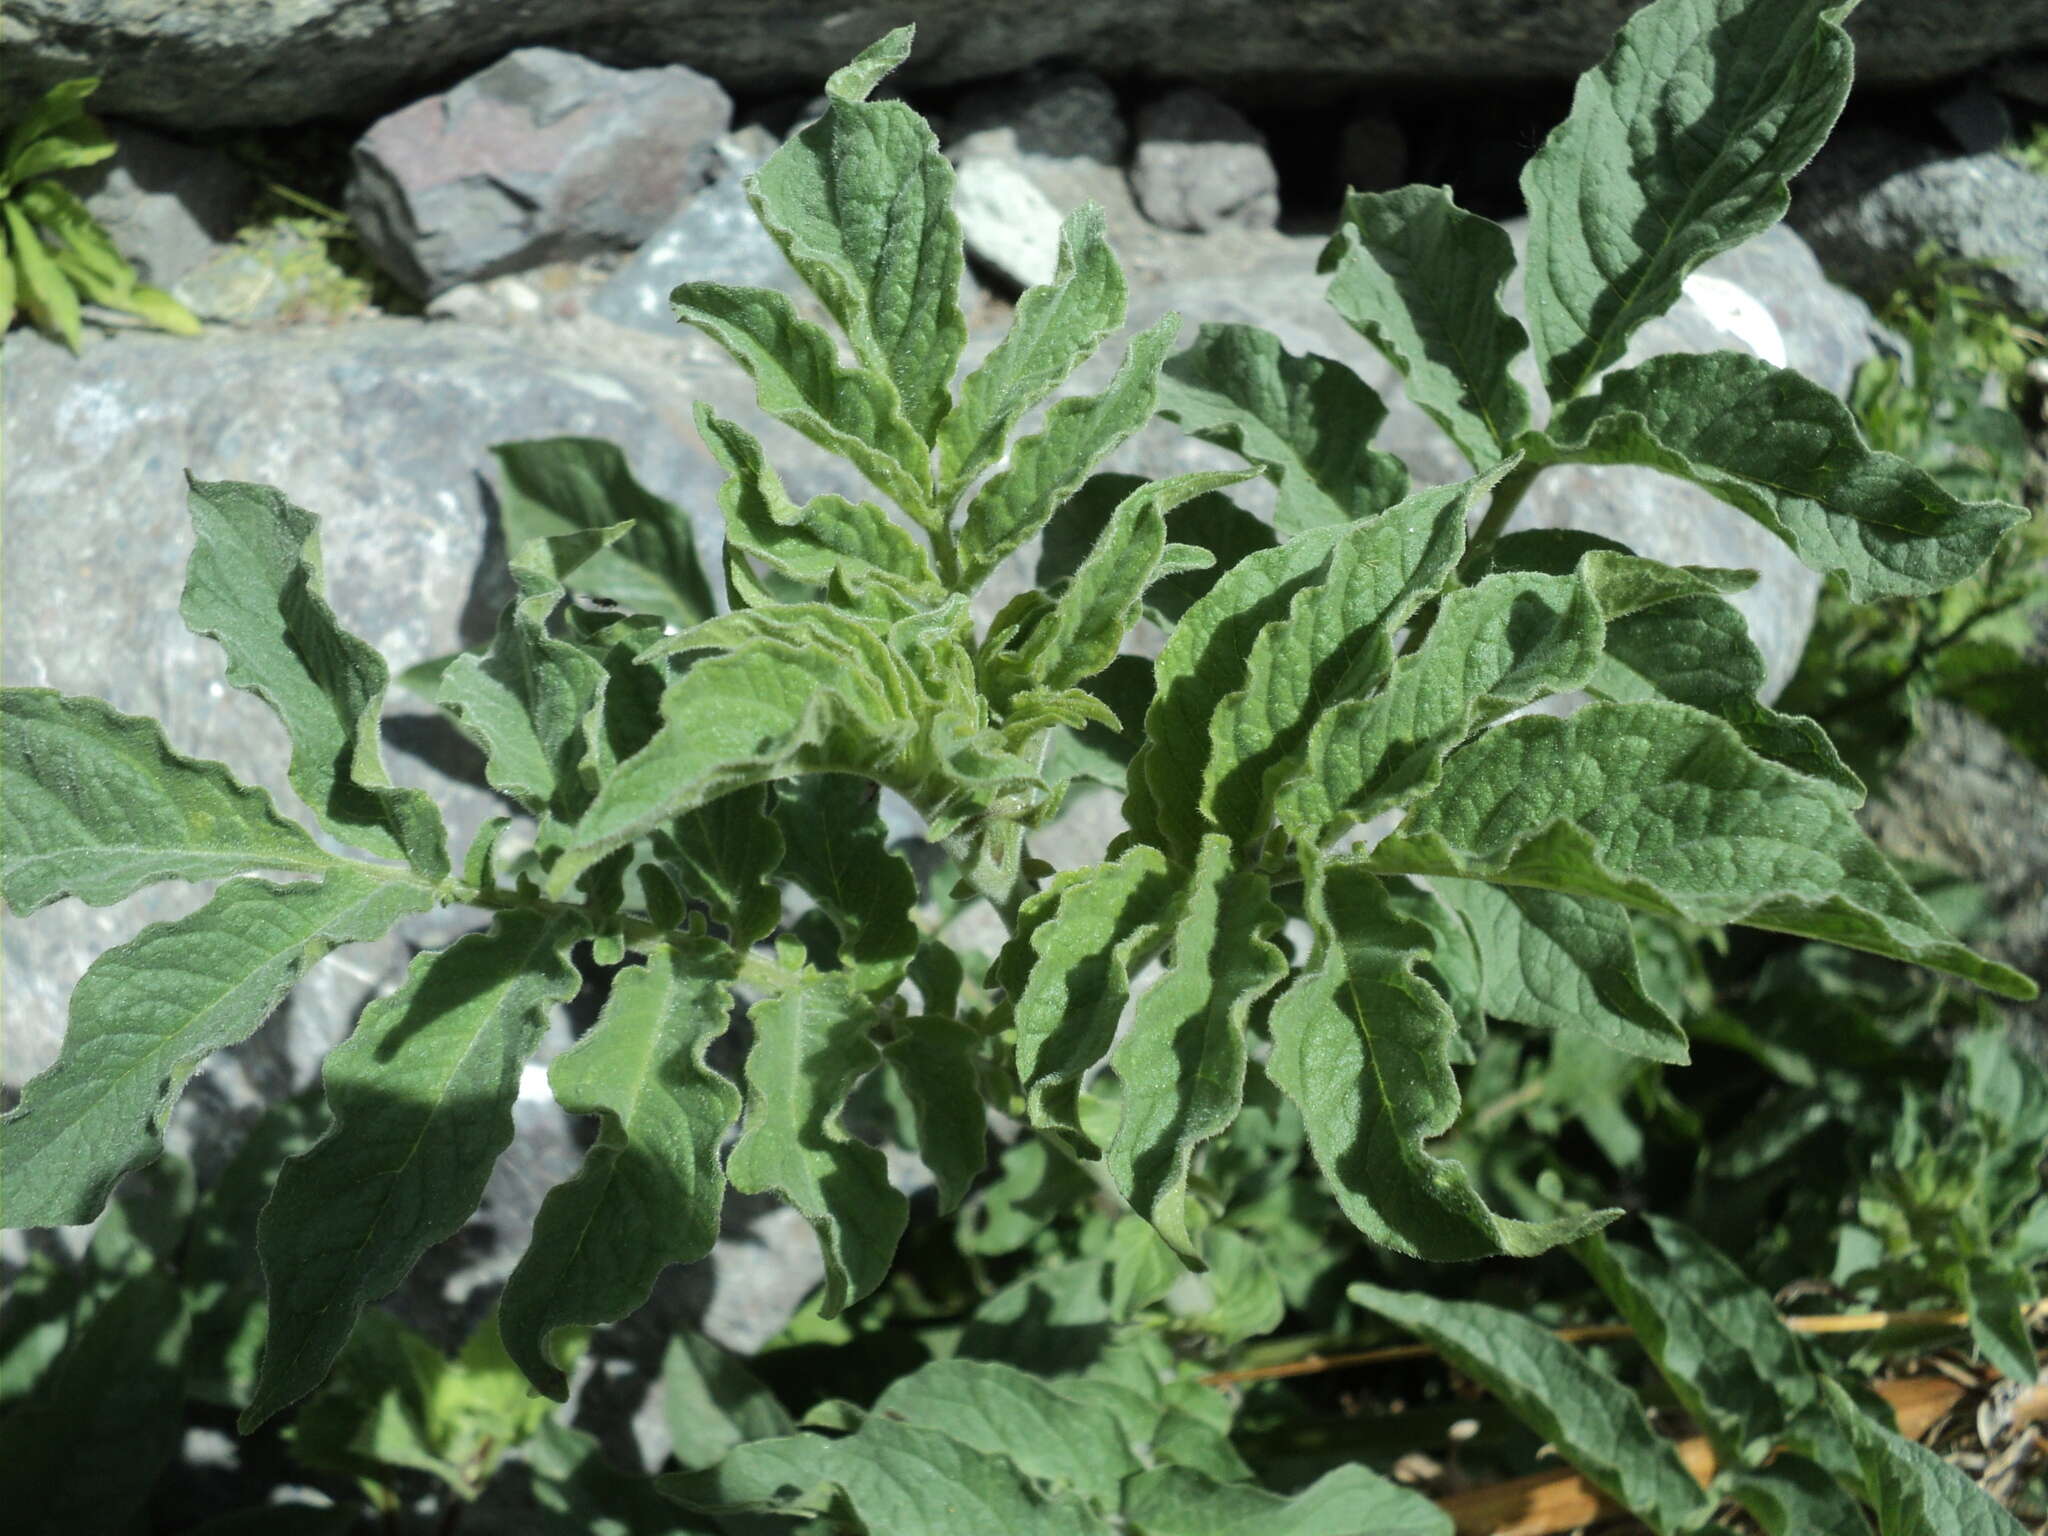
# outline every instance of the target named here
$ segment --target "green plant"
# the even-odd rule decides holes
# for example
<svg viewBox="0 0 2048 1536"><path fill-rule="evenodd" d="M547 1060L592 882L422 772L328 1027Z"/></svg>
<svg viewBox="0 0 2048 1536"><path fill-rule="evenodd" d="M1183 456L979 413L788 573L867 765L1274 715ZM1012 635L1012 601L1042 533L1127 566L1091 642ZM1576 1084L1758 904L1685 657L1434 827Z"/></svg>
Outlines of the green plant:
<svg viewBox="0 0 2048 1536"><path fill-rule="evenodd" d="M84 112L82 103L99 82L88 77L53 86L11 130L0 153L0 332L10 326L19 307L38 326L76 351L81 339L81 299L135 315L160 328L181 335L197 334L199 322L171 295L141 282L81 201L55 178L56 173L92 165L115 154L115 146L99 123Z"/></svg>
<svg viewBox="0 0 2048 1536"><path fill-rule="evenodd" d="M542 1392L565 1393L564 1341L639 1307L660 1270L711 1248L725 1186L780 1194L815 1227L827 1264L815 1335L887 1279L909 1207L841 1111L855 1088L881 1097L953 1208L983 1172L989 1107L1029 1124L967 1232L969 1261L1050 1242L1058 1259L984 1302L953 1347L972 1357L1006 1336L1042 1376L1090 1339L1049 1403L1007 1376L906 1377L876 1414L825 1400L807 1427L672 1489L697 1509L771 1511L912 1535L987 1509L977 1529L1170 1532L1282 1518L1227 1443L1229 1408L1175 1380L1172 1352L1107 1353L1104 1335L1145 1312L1162 1338L1244 1339L1308 1297L1266 1249L1327 1269L1298 1203L1319 1188L1388 1263L1530 1256L1595 1237L1614 1217L1535 1184L1498 1211L1473 1168L1437 1144L1509 1030L1652 1065L1685 1063L1684 978L1659 925L1745 925L1913 962L2021 998L2032 982L1967 950L1855 825L1862 790L1819 727L1756 700L1763 665L1726 596L1748 573L1665 566L1583 534L1503 532L1531 481L1556 462L1645 463L1710 489L1860 596L1930 594L1970 575L2020 516L1864 444L1844 406L1801 376L1728 352L1609 370L1694 266L1773 222L1848 90L1844 5L1658 0L1637 14L1529 170L1528 333L1500 309L1508 237L1432 188L1350 198L1325 262L1333 301L1473 462L1471 479L1411 493L1402 465L1366 443L1384 408L1354 372L1245 327L1210 326L1172 359L1173 317L1134 337L1111 383L1016 429L1124 321L1124 285L1094 209L1067 220L1056 278L1023 296L1006 340L954 390L964 339L950 170L915 112L868 96L909 45L895 32L831 79L828 109L749 183L756 209L851 350L775 292L685 283L675 307L747 369L765 412L850 461L903 516L834 494L795 503L749 432L701 407L697 425L724 468L726 613L714 615L683 514L634 484L617 452L580 439L501 448L516 595L487 651L432 668L438 699L485 753L489 782L535 818L519 854L493 821L454 868L432 803L389 782L376 743L387 666L327 609L314 518L263 486L194 484L197 541L181 609L292 736L291 783L331 836L385 862L332 852L217 767L177 756L153 722L34 688L5 694L4 897L23 914L66 895L108 903L157 878L228 878L206 908L109 953L80 981L64 1052L0 1127L0 1194L10 1226L90 1220L124 1172L149 1161L177 1088L208 1053L245 1037L325 950L447 901L493 909L492 929L423 956L326 1062L327 1134L283 1167L257 1232L271 1293L249 1428L319 1386L369 1304L474 1210L548 1007L579 992L575 947L615 973L597 1026L548 1072L558 1101L602 1126L579 1175L550 1193L499 1307L505 1352ZM1816 1380L1795 1405L1831 1470L1901 1533L1929 1498L2003 1518ZM1007 940L980 977L938 933L875 805L881 787L907 799L946 858L933 889L991 906ZM1123 787L1126 828L1102 863L1055 872L1029 852L1080 764ZM1157 410L1254 466L1147 483L1090 471ZM1608 1483L1659 1531L1696 1527L1712 1506L1632 1437ZM1091 1402L1120 1432L1019 1441L999 1406L990 1443L949 1405L984 1391L1070 1425ZM1572 1454L1595 1458L1573 1423L1612 1406L1569 1371L1511 1401ZM1040 581L976 634L971 599L997 566L1043 535ZM1443 1522L1357 1467L1342 1490L1426 1531ZM739 1004L751 1025L743 1091L706 1061ZM1071 1231L1038 1219L1081 1192L1129 1214ZM1220 494L1256 472L1278 489L1271 529ZM1543 428L1508 366L1531 344L1553 408ZM1141 615L1171 630L1154 664L1119 652ZM1753 1469L1785 1417L1762 1408L1739 1448ZM1594 701L1568 719L1517 709L1580 688ZM1424 1327L1434 1315L1372 1290L1355 1302ZM1355 830L1398 809L1398 830L1367 842ZM784 925L784 884L815 909Z"/></svg>

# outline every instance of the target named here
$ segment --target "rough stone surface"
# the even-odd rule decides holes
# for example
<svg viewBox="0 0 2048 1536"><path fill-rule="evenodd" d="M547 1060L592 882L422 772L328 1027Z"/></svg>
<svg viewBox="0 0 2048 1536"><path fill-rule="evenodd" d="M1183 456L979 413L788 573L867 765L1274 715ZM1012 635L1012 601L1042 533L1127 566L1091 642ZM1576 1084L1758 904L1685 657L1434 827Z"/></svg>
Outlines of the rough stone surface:
<svg viewBox="0 0 2048 1536"><path fill-rule="evenodd" d="M1155 222L1169 229L1202 232L1229 226L1269 230L1277 225L1279 212L1279 176L1260 132L1231 105L1202 90L1179 90L1145 106L1138 114L1130 177L1140 208Z"/></svg>
<svg viewBox="0 0 2048 1536"><path fill-rule="evenodd" d="M527 48L513 53L443 95L424 98L379 121L355 147L347 205L367 246L398 282L422 298L461 283L598 250L637 246L713 175L714 144L730 120L731 102L716 82L681 65L621 72L554 48Z"/></svg>
<svg viewBox="0 0 2048 1536"><path fill-rule="evenodd" d="M1333 94L1374 86L1569 78L1599 59L1630 5L1617 0L1283 0L1126 0L1112 7L1075 0L995 0L976 6L848 6L834 0L542 0L484 5L468 0L278 0L274 3L165 4L163 0L8 0L9 37L0 56L0 100L18 99L67 77L101 74L100 107L176 128L288 122L392 108L412 94L527 44L547 42L631 66L683 62L748 93L810 88L884 31L914 14L920 25L919 50L905 76L910 84L956 85L1053 59L1103 72L1224 84L1316 80ZM1932 81L2048 44L2048 11L2035 0L1867 0L1852 19L1862 81Z"/></svg>
<svg viewBox="0 0 2048 1536"><path fill-rule="evenodd" d="M68 174L64 179L106 231L114 245L146 282L166 289L193 270L231 238L256 189L249 175L223 152L182 143L137 124L111 120L106 125L118 148L112 158Z"/></svg>
<svg viewBox="0 0 2048 1536"><path fill-rule="evenodd" d="M1812 246L1834 279L1870 297L1890 291L1912 275L1916 253L1930 243L1944 256L1980 266L1971 279L1991 295L2026 310L2048 313L2048 180L2002 154L1988 153L1952 157L1933 147L1883 129L1864 128L1838 135L1796 184L1791 221Z"/></svg>
<svg viewBox="0 0 2048 1536"><path fill-rule="evenodd" d="M1100 77L1081 70L1028 75L967 96L957 105L950 119L947 149L957 160L989 155L1053 162L1087 160L1110 166L1122 165L1130 137L1114 90Z"/></svg>
<svg viewBox="0 0 2048 1536"><path fill-rule="evenodd" d="M991 154L964 160L958 167L954 203L966 251L1018 289L1051 281L1056 272L1062 215L1017 162Z"/></svg>

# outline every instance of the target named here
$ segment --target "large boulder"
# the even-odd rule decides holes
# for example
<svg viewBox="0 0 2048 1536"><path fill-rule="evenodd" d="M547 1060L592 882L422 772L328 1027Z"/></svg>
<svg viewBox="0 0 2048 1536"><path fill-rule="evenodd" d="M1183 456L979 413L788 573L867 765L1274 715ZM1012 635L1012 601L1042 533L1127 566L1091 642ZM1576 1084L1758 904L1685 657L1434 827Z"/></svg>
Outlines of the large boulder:
<svg viewBox="0 0 2048 1536"><path fill-rule="evenodd" d="M747 93L809 88L908 12L902 7L847 8L834 0L796 0L768 7L751 0L524 0L517 5L464 0L297 0L291 4L165 4L160 0L9 0L0 56L0 101L21 99L63 78L102 75L100 107L180 129L281 123L383 110L524 44L545 43L636 66L683 62ZM1147 78L1282 88L1295 100L1304 77L1332 96L1385 86L1569 78L1598 59L1627 7L1606 0L1288 0L1282 5L1234 0L1127 0L1110 8L1080 0L995 0L976 6L915 6L922 32L905 83L952 85L1051 60L1124 75L1140 63ZM1866 0L1853 17L1860 78L1871 83L1933 80L2048 44L2048 10L2007 0Z"/></svg>

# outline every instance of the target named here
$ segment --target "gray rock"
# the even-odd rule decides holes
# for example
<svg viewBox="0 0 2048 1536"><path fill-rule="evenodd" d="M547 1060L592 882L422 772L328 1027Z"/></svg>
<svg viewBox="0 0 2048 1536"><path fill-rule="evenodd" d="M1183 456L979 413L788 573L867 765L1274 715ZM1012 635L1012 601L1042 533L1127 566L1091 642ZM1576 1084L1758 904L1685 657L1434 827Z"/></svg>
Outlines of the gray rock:
<svg viewBox="0 0 2048 1536"><path fill-rule="evenodd" d="M965 97L953 111L947 153L960 160L983 155L1051 162L1087 160L1110 166L1122 165L1130 136L1113 89L1098 76L1082 71L1064 71L1015 81Z"/></svg>
<svg viewBox="0 0 2048 1536"><path fill-rule="evenodd" d="M2048 107L2048 54L2037 54L2032 56L2002 59L1994 65L1990 78L1993 88L2004 97L2036 107Z"/></svg>
<svg viewBox="0 0 2048 1536"><path fill-rule="evenodd" d="M63 79L94 73L106 79L97 99L104 110L186 129L285 122L395 108L405 97L527 44L546 42L625 64L687 63L750 95L811 88L904 15L902 8L848 8L836 0L798 0L772 7L745 0L520 0L519 4L479 5L470 0L296 0L291 4L166 5L162 0L8 0L9 37L0 57L0 100L17 100ZM1374 0L1290 0L1282 8L1240 0L1126 0L1112 8L1077 0L996 0L980 6L921 6L919 49L904 77L907 85L960 85L1054 59L1110 74L1129 74L1139 60L1147 77L1246 85L1312 78L1332 97L1381 86L1569 78L1601 58L1624 8L1607 0ZM1870 82L1933 81L2048 44L2048 10L2012 0L1868 0L1853 17L1860 79Z"/></svg>
<svg viewBox="0 0 2048 1536"><path fill-rule="evenodd" d="M231 239L255 192L250 175L223 152L184 144L134 123L114 121L106 123L118 149L114 157L65 176L120 252L149 284L167 289Z"/></svg>
<svg viewBox="0 0 2048 1536"><path fill-rule="evenodd" d="M2006 156L1993 153L1951 157L1934 148L1884 129L1863 129L1838 135L1799 180L1791 220L1835 280L1869 297L1881 296L1914 276L1916 254L1929 243L1943 256L1973 266L1972 281L1999 300L2026 310L2048 313L2048 180Z"/></svg>
<svg viewBox="0 0 2048 1536"><path fill-rule="evenodd" d="M331 323L369 311L371 289L367 281L347 273L335 264L326 242L289 221L282 221L246 231L232 244L219 246L172 287L173 294L201 319L255 329L309 323Z"/></svg>
<svg viewBox="0 0 2048 1536"><path fill-rule="evenodd" d="M716 82L683 66L621 72L551 47L518 50L445 94L420 100L377 123L355 147L347 205L367 246L399 283L422 298L464 282L604 249L636 247L710 178L715 166L713 145L730 120L731 102Z"/></svg>
<svg viewBox="0 0 2048 1536"><path fill-rule="evenodd" d="M960 163L953 202L967 252L1019 289L1052 280L1056 270L1062 214L1019 164L1009 159L985 154Z"/></svg>
<svg viewBox="0 0 2048 1536"><path fill-rule="evenodd" d="M1967 155L1996 153L2011 143L2015 134L2012 116L1996 91L1985 80L1977 79L1946 98L1935 108L1935 115L1957 146Z"/></svg>
<svg viewBox="0 0 2048 1536"><path fill-rule="evenodd" d="M1151 220L1169 229L1202 232L1228 226L1251 229L1273 229L1279 218L1279 177L1261 133L1233 107L1203 90L1180 90L1148 105L1140 111L1129 179L1140 206Z"/></svg>

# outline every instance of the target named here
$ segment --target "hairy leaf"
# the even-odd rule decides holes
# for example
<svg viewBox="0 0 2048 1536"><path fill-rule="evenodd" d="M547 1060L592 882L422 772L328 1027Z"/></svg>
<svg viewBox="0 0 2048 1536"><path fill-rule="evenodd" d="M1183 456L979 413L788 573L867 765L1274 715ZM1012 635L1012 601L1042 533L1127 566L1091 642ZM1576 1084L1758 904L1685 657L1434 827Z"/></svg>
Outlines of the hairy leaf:
<svg viewBox="0 0 2048 1536"><path fill-rule="evenodd" d="M1350 1299L1417 1334L1466 1375L1481 1383L1591 1481L1661 1536L1690 1531L1709 1514L1714 1504L1686 1470L1669 1442L1657 1435L1630 1391L1535 1321L1517 1313L1476 1302L1452 1302L1357 1282L1346 1291Z"/></svg>
<svg viewBox="0 0 2048 1536"><path fill-rule="evenodd" d="M1122 1118L1105 1160L1118 1188L1169 1244L1195 1267L1202 1266L1187 1212L1193 1157L1199 1145L1227 1131L1241 1107L1247 1059L1246 1022L1252 1005L1287 974L1286 959L1269 939L1284 917L1268 898L1266 880L1253 873L1233 873L1229 840L1213 834L1203 839L1171 940L1172 951L1165 974L1140 998L1130 1032L1113 1053L1113 1062L1122 1090Z"/></svg>
<svg viewBox="0 0 2048 1536"><path fill-rule="evenodd" d="M400 989L369 1005L350 1037L327 1055L323 1076L332 1125L312 1150L286 1164L259 1225L258 1247L269 1289L269 1330L255 1393L241 1419L246 1433L319 1384L340 1351L364 1305L394 1289L428 1247L454 1234L476 1209L493 1164L513 1137L512 1107L522 1066L545 1029L547 1007L573 998L581 983L566 953L584 931L580 919L508 911L488 931L416 957Z"/></svg>
<svg viewBox="0 0 2048 1536"><path fill-rule="evenodd" d="M228 881L199 912L147 928L132 941L102 954L80 979L72 995L70 1024L58 1060L25 1086L19 1106L0 1122L0 1209L10 1227L73 1225L93 1220L121 1175L159 1155L161 1131L184 1084L208 1057L251 1036L312 966L337 945L379 938L402 916L432 909L433 892L414 882L381 878L381 872L340 867L318 881L281 885L250 879Z"/></svg>
<svg viewBox="0 0 2048 1536"><path fill-rule="evenodd" d="M764 786L755 785L731 792L677 817L655 840L655 848L676 872L685 894L706 904L713 919L728 928L735 948L746 948L771 933L781 917L781 896L772 878L781 863L785 847Z"/></svg>
<svg viewBox="0 0 2048 1536"><path fill-rule="evenodd" d="M1135 1477L1124 1489L1123 1512L1135 1536L1453 1536L1452 1519L1421 1494L1401 1487L1354 1463L1330 1471L1290 1498L1252 1486L1224 1483L1186 1467L1160 1465Z"/></svg>
<svg viewBox="0 0 2048 1536"><path fill-rule="evenodd" d="M257 869L320 874L339 862L278 812L268 793L241 784L220 764L188 758L171 748L155 720L121 714L99 700L66 696L44 689L0 689L0 766L7 788L0 800L0 893L13 913L23 916L67 895L105 906L159 880L210 880Z"/></svg>
<svg viewBox="0 0 2048 1536"><path fill-rule="evenodd" d="M1155 406L1160 366L1178 328L1178 317L1170 314L1131 340L1123 361L1107 388L1098 395L1062 398L1047 411L1042 430L1011 445L1008 466L987 481L968 504L958 542L964 582L976 586L1007 556L1029 541L1076 490L1099 461L1147 422Z"/></svg>
<svg viewBox="0 0 2048 1536"><path fill-rule="evenodd" d="M2025 999L2036 993L2027 979L1958 945L1859 828L1838 790L1754 755L1726 723L1675 704L1592 704L1567 720L1532 715L1504 723L1451 757L1438 788L1416 805L1398 833L1373 849L1371 866L1382 872L1460 875L1604 899L1698 922L1736 922L1825 940L1952 972L2000 994Z"/></svg>
<svg viewBox="0 0 2048 1536"><path fill-rule="evenodd" d="M1821 1467L1805 1458L1787 1453L1775 1457L1767 1468L1734 1473L1723 1471L1714 1487L1743 1507L1768 1536L1869 1536L1869 1524L1856 1504Z"/></svg>
<svg viewBox="0 0 2048 1536"><path fill-rule="evenodd" d="M1531 421L1528 395L1508 370L1528 344L1526 332L1501 306L1502 287L1515 266L1511 242L1501 226L1457 207L1448 189L1416 185L1385 193L1348 193L1338 229L1320 259L1320 270L1332 275L1327 297L1334 308L1401 372L1410 399L1440 425L1475 469L1486 469L1507 456Z"/></svg>
<svg viewBox="0 0 2048 1536"><path fill-rule="evenodd" d="M1089 203L1071 213L1061 227L1055 273L1051 282L1030 287L1019 297L1008 331L989 357L963 381L957 406L942 424L938 440L941 505L948 506L972 480L1001 456L1011 431L1024 414L1045 399L1125 321L1126 288L1122 272L1106 240L1101 208Z"/></svg>
<svg viewBox="0 0 2048 1536"><path fill-rule="evenodd" d="M1446 1004L1413 970L1432 945L1429 929L1396 913L1381 882L1355 863L1337 861L1309 866L1306 912L1316 936L1316 951L1273 1004L1267 1027L1274 1046L1265 1067L1273 1082L1300 1107L1316 1157L1345 1215L1373 1241L1414 1256L1441 1261L1539 1253L1604 1224L1615 1212L1535 1223L1498 1216L1485 1205L1463 1164L1431 1154L1425 1143L1451 1129L1458 1117L1459 1097L1450 1059L1459 1028Z"/></svg>
<svg viewBox="0 0 2048 1536"><path fill-rule="evenodd" d="M698 554L689 517L672 503L646 490L633 475L618 446L596 438L559 437L492 445L504 485L499 508L507 548L516 554L533 539L605 529L629 520L631 528L589 555L574 571L573 590L613 600L629 609L684 626L710 617L715 610Z"/></svg>
<svg viewBox="0 0 2048 1536"><path fill-rule="evenodd" d="M752 1440L781 1437L794 1433L795 1425L778 1400L739 1358L693 1329L684 1328L671 1335L664 1354L661 1381L663 1409L677 1462L690 1471L716 1465L732 1448Z"/></svg>
<svg viewBox="0 0 2048 1536"><path fill-rule="evenodd" d="M1811 569L1840 574L1853 600L1928 593L1950 585L1982 566L2005 531L2025 518L2024 510L1999 501L1963 502L1909 460L1867 448L1848 408L1822 385L1744 353L1667 354L1608 376L1598 394L1565 405L1546 428L1520 440L1532 463L1578 462L1643 464L1692 482L1770 529Z"/></svg>
<svg viewBox="0 0 2048 1536"><path fill-rule="evenodd" d="M563 1110L601 1116L601 1129L576 1176L546 1194L528 1248L508 1280L499 1305L505 1349L530 1382L551 1398L565 1400L568 1385L550 1341L560 1327L616 1322L645 1303L662 1268L703 1258L717 1239L724 1191L719 1144L740 1113L740 1093L704 1061L707 1050L730 1024L735 957L729 948L709 938L681 938L655 946L644 965L619 970L596 1028L550 1064L549 1082Z"/></svg>
<svg viewBox="0 0 2048 1536"><path fill-rule="evenodd" d="M750 1009L755 1038L747 1060L743 1131L728 1160L727 1177L734 1188L750 1195L775 1190L803 1215L817 1233L827 1268L821 1314L830 1318L873 1289L884 1277L907 1219L907 1201L890 1185L883 1155L848 1134L839 1121L840 1107L855 1083L881 1060L868 1035L874 1012L844 972L806 972Z"/></svg>
<svg viewBox="0 0 2048 1536"><path fill-rule="evenodd" d="M188 501L197 536L180 608L192 632L218 641L227 654L227 681L258 696L277 713L292 741L289 781L332 834L376 854L404 859L426 878L438 880L450 871L439 812L424 790L393 788L382 760L378 731L388 668L376 649L341 628L325 599L316 518L268 487L241 483L193 481Z"/></svg>
<svg viewBox="0 0 2048 1536"><path fill-rule="evenodd" d="M1368 444L1387 412L1377 394L1342 363L1314 354L1294 357L1270 333L1250 325L1204 324L1191 345L1165 363L1159 385L1159 413L1195 437L1223 446L1251 462L1279 488L1273 523L1283 537L1326 523L1346 523L1391 507L1408 493L1408 472L1399 459Z"/></svg>
<svg viewBox="0 0 2048 1536"><path fill-rule="evenodd" d="M1837 1423L1853 1447L1862 1469L1862 1496L1876 1514L1880 1536L1919 1536L1938 1531L1945 1536L2022 1536L2022 1526L1960 1470L1926 1448L1871 1420L1839 1385L1827 1380L1822 1386Z"/></svg>
<svg viewBox="0 0 2048 1536"><path fill-rule="evenodd" d="M840 936L838 958L861 993L881 997L893 993L918 945L918 931L911 915L918 898L917 879L902 855L888 848L888 830L880 816L874 784L847 774L821 774L783 784L778 789L773 813L784 845L780 872L807 892L831 919Z"/></svg>
<svg viewBox="0 0 2048 1536"><path fill-rule="evenodd" d="M884 1055L912 1108L912 1148L934 1176L941 1215L955 1210L987 1163L987 1117L976 1069L981 1037L966 1025L950 1018L927 1014L909 1016L898 1022L898 1034L884 1049Z"/></svg>
<svg viewBox="0 0 2048 1536"><path fill-rule="evenodd" d="M1839 22L1850 6L1827 0L1656 0L1625 21L1603 64L1579 77L1571 112L1522 172L1522 186L1530 215L1525 285L1530 336L1553 404L1567 402L1619 356L1637 327L1671 308L1689 271L1774 224L1789 206L1787 183L1819 150L1847 98L1853 49Z"/></svg>

